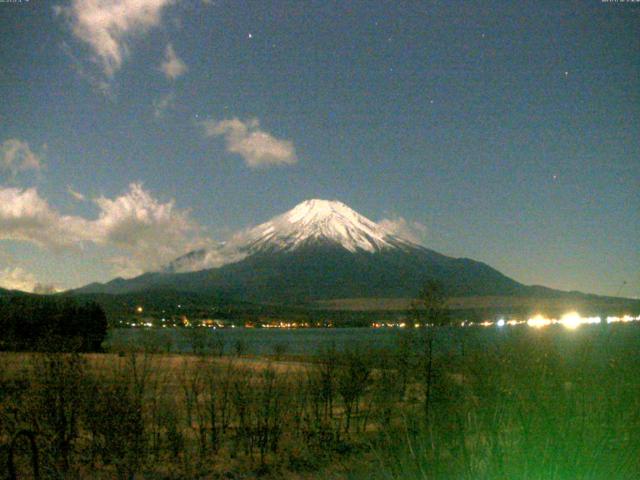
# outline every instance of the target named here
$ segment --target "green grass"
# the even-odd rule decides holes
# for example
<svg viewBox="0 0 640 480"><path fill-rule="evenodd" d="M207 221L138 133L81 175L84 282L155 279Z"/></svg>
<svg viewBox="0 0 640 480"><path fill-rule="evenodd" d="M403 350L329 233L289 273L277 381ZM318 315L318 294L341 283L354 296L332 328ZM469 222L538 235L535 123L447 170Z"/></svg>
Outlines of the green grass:
<svg viewBox="0 0 640 480"><path fill-rule="evenodd" d="M486 351L474 352L463 358L440 360L443 374L438 382L439 390L430 418L416 421L407 415L395 427L372 442L378 466L361 478L400 479L633 479L640 476L640 364L635 337L626 335L633 326L601 332L565 332L559 329L538 332L524 331Z"/></svg>

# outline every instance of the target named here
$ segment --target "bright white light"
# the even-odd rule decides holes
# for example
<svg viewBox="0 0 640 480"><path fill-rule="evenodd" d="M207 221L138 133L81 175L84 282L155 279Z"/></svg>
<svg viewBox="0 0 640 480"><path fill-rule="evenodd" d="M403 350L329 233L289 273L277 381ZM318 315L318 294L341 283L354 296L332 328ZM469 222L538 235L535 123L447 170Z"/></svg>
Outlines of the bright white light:
<svg viewBox="0 0 640 480"><path fill-rule="evenodd" d="M560 322L562 324L567 328L572 330L577 328L584 322L580 315L576 312L571 312L566 314L561 317Z"/></svg>
<svg viewBox="0 0 640 480"><path fill-rule="evenodd" d="M541 328L550 325L552 322L552 320L546 318L539 314L527 320L527 325L531 327L537 328Z"/></svg>
<svg viewBox="0 0 640 480"><path fill-rule="evenodd" d="M497 326L499 327L503 327L505 324L505 320L503 319L499 319L497 322Z"/></svg>
<svg viewBox="0 0 640 480"><path fill-rule="evenodd" d="M600 324L602 321L602 319L598 316L594 317L589 317L583 318L583 323L592 324Z"/></svg>

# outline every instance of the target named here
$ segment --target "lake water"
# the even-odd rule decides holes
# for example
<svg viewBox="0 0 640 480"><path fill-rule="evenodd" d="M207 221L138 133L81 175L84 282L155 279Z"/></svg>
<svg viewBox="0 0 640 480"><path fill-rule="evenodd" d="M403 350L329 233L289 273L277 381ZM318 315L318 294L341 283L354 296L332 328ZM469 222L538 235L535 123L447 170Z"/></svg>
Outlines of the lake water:
<svg viewBox="0 0 640 480"><path fill-rule="evenodd" d="M217 351L222 347L225 354L234 353L239 347L243 354L259 355L279 352L294 355L315 354L331 348L339 350L358 347L373 350L394 348L406 331L401 329L346 328L320 329L243 329L168 328L164 329L145 328L141 329L115 329L109 332L106 344L115 350L131 347L148 347L163 351L189 353L195 349ZM487 348L498 346L505 341L517 337L551 334L552 339L563 349L570 349L577 339L587 339L595 346L617 345L621 342L634 342L640 346L640 325L585 325L576 330L567 330L560 326L551 326L539 331L526 326L502 327L453 327L439 329L437 345L439 350ZM412 331L415 336L420 332Z"/></svg>

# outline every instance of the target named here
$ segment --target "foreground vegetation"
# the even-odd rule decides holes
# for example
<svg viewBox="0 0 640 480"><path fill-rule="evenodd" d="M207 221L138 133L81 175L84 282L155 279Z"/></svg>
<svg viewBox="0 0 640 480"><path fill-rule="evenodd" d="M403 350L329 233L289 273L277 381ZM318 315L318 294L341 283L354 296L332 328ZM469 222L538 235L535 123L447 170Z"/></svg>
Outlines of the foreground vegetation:
<svg viewBox="0 0 640 480"><path fill-rule="evenodd" d="M187 478L502 479L637 479L640 466L640 359L637 355L637 325L620 325L605 327L588 327L577 331L514 329L497 336L494 346L485 350L469 349L462 340L447 351L429 349L439 342L437 330L417 330L399 334L397 348L379 352L361 345L342 352L329 351L303 361L272 357L248 358L242 355L222 356L203 350L200 355L181 356L157 353L155 349L97 354L61 353L0 353L0 478L28 478L36 468L39 478Z"/></svg>
<svg viewBox="0 0 640 480"><path fill-rule="evenodd" d="M99 351L107 333L107 318L101 306L92 302L78 302L70 298L65 298L29 295L14 295L0 298L0 350L21 350L36 351L54 348L58 350L72 350L84 352Z"/></svg>

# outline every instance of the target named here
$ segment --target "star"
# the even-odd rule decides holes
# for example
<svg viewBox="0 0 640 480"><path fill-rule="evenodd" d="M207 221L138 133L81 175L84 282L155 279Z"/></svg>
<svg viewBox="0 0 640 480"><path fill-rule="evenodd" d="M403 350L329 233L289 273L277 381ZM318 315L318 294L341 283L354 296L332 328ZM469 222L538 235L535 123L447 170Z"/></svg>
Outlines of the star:
<svg viewBox="0 0 640 480"><path fill-rule="evenodd" d="M251 39L253 38L253 34L252 33L248 33L248 38Z"/></svg>

